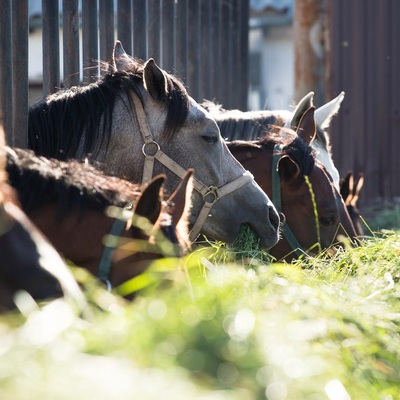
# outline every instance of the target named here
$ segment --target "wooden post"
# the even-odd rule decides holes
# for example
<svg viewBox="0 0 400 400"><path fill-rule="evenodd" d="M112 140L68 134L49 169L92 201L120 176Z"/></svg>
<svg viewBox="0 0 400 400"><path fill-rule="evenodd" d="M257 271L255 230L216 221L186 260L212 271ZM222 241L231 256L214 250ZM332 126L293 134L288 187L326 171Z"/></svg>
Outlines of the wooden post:
<svg viewBox="0 0 400 400"><path fill-rule="evenodd" d="M324 48L323 39L322 0L295 0L294 21L293 25L294 35L295 71L295 98L297 102L299 100L310 91L315 91L315 104L321 104L324 100L323 86L324 80L323 70L324 64Z"/></svg>

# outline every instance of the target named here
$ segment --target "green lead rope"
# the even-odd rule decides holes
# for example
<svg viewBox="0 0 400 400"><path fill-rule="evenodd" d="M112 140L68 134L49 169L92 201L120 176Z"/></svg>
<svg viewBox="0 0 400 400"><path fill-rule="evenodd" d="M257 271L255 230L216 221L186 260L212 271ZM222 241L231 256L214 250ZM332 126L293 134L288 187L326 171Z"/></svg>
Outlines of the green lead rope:
<svg viewBox="0 0 400 400"><path fill-rule="evenodd" d="M106 243L98 269L98 273L97 275L98 279L105 283L107 285L107 289L110 290L113 289L109 280L111 270L112 260L113 255L115 250L115 245L108 243ZM117 219L114 222L111 230L110 235L118 237L120 236L122 231L126 225L126 219L115 218Z"/></svg>
<svg viewBox="0 0 400 400"><path fill-rule="evenodd" d="M276 144L274 148L273 155L272 182L272 201L274 205L278 212L282 212L281 198L280 177L278 171L278 163L282 155L282 151L284 146L281 144ZM302 256L307 255L302 249L300 245L292 231L284 220L281 224L281 230L285 239L286 239L290 246L298 257Z"/></svg>

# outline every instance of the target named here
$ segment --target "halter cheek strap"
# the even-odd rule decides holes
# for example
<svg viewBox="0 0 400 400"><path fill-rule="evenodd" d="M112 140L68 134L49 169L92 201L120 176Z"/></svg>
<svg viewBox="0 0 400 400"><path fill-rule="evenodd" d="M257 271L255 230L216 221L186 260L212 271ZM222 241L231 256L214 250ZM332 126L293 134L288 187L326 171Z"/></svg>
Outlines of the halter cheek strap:
<svg viewBox="0 0 400 400"><path fill-rule="evenodd" d="M272 201L278 212L282 212L281 197L281 192L280 177L278 171L278 163L282 156L282 151L284 146L280 144L275 144L273 154L272 179ZM286 222L287 221L282 221L280 225L284 237L287 241L297 256L301 256L308 255L302 249L294 234Z"/></svg>
<svg viewBox="0 0 400 400"><path fill-rule="evenodd" d="M112 290L112 286L109 279L111 271L112 262L112 258L115 250L115 246L110 244L111 243L106 243L98 269L97 278L106 284L108 290ZM125 227L127 222L126 219L116 218L111 229L110 234L112 236L120 237L122 231Z"/></svg>
<svg viewBox="0 0 400 400"><path fill-rule="evenodd" d="M148 182L152 177L154 165L154 160L156 159L181 179L185 176L186 170L179 165L161 150L159 144L153 140L152 134L148 126L145 113L140 99L134 94L132 98L136 111L136 116L140 129L144 143L142 148L142 152L145 157L143 174L142 179L142 185ZM222 197L238 189L253 180L251 172L245 171L241 176L219 188L212 186L207 186L197 179L193 178L193 188L202 195L204 202L203 206L189 235L190 240L194 241L198 235L208 215L210 210L216 201Z"/></svg>

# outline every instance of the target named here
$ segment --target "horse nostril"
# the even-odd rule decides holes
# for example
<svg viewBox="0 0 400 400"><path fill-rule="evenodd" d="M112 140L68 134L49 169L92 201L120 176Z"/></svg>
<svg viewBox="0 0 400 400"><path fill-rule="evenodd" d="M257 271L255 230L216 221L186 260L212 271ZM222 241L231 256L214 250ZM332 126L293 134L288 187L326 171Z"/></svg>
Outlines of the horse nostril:
<svg viewBox="0 0 400 400"><path fill-rule="evenodd" d="M286 217L284 213L280 212L278 213L279 215L281 225L282 224L286 222Z"/></svg>

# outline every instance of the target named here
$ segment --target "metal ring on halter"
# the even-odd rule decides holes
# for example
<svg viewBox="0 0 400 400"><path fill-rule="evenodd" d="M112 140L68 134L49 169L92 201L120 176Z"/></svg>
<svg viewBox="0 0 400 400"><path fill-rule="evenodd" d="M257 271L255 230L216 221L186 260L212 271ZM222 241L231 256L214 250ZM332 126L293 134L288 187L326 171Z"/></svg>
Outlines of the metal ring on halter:
<svg viewBox="0 0 400 400"><path fill-rule="evenodd" d="M151 142L143 144L142 148L142 152L144 156L148 156L153 157L159 150L160 152L160 147L158 143L154 141ZM153 154L150 154L146 153L146 146L148 146L149 145L155 145L156 147L156 148Z"/></svg>
<svg viewBox="0 0 400 400"><path fill-rule="evenodd" d="M286 217L284 213L280 212L278 213L279 215L280 223L282 224L286 223Z"/></svg>
<svg viewBox="0 0 400 400"><path fill-rule="evenodd" d="M211 204L215 203L218 199L219 198L218 193L218 188L214 186L210 186L209 188L208 186L208 190L203 196L203 200L208 203ZM207 198L207 197L212 196L214 196L213 197L212 201L208 201Z"/></svg>

